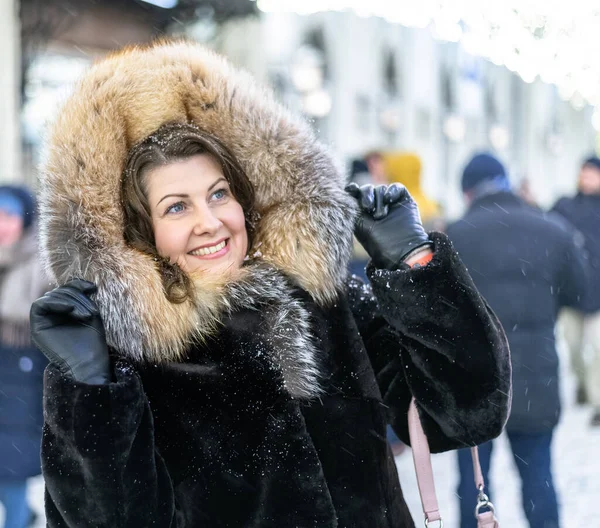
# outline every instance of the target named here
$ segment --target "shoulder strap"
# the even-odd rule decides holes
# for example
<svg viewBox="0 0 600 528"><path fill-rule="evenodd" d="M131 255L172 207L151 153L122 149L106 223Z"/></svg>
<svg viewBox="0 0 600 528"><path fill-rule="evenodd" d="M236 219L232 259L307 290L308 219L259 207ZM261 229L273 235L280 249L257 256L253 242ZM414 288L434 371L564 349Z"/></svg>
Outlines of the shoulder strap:
<svg viewBox="0 0 600 528"><path fill-rule="evenodd" d="M436 495L429 445L422 427L414 397L410 404L408 412L408 421L410 438L418 486L425 518L425 525L428 526L430 522L438 521L441 528L443 524ZM476 514L478 524L478 528L499 528L494 512L493 506L484 493L484 481L478 455L478 447L472 447L471 452L473 463L475 485L479 492ZM482 513L478 512L483 506L492 510Z"/></svg>
<svg viewBox="0 0 600 528"><path fill-rule="evenodd" d="M408 412L409 433L418 486L425 518L426 525L431 522L436 521L441 521L441 517L436 494L428 442L423 430L415 403L414 397L410 404Z"/></svg>

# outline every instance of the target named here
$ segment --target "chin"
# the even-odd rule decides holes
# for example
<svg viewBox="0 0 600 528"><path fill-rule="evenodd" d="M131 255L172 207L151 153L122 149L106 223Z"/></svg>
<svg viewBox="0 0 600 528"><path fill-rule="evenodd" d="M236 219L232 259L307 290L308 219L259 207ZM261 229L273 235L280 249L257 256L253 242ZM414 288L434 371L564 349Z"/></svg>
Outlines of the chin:
<svg viewBox="0 0 600 528"><path fill-rule="evenodd" d="M241 268L242 262L239 262L239 259L229 259L225 262L216 262L208 264L198 264L194 267L189 266L190 273L195 274L193 273L203 274L205 273L210 274L225 275L235 271Z"/></svg>

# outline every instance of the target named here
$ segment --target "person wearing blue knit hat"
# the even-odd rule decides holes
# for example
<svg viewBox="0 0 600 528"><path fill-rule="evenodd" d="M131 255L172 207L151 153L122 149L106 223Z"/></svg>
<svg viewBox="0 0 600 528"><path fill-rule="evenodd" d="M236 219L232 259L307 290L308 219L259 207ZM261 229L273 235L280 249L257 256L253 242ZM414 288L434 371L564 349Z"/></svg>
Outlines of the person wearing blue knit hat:
<svg viewBox="0 0 600 528"><path fill-rule="evenodd" d="M13 185L2 185L0 189L0 388L0 499L5 509L4 528L26 528L33 515L27 503L27 479L41 473L40 460L41 436L43 419L42 406L43 372L48 360L30 343L29 312L32 302L49 287L38 260L35 200L28 188Z"/></svg>
<svg viewBox="0 0 600 528"><path fill-rule="evenodd" d="M492 155L487 153L479 153L472 158L466 166L463 172L461 184L463 192L466 194L469 201L473 201L480 196L487 194L498 192L510 192L510 183L504 165L496 158Z"/></svg>
<svg viewBox="0 0 600 528"><path fill-rule="evenodd" d="M25 215L25 205L14 192L7 187L0 187L0 212L23 219Z"/></svg>
<svg viewBox="0 0 600 528"><path fill-rule="evenodd" d="M24 229L25 213L25 204L10 187L2 186L0 189L0 247L10 247L20 239Z"/></svg>
<svg viewBox="0 0 600 528"><path fill-rule="evenodd" d="M560 416L559 361L555 344L555 324L558 311L566 306L578 307L585 291L586 264L574 230L559 218L546 215L540 210L525 203L512 191L507 171L501 161L490 153L479 153L470 159L462 174L461 186L469 208L462 218L448 227L448 235L472 274L474 282L498 317L507 335L511 351L513 390L512 409L505 428L522 482L522 504L530 526L537 528L559 528L559 508L553 481L551 451L553 433ZM457 493L460 498L461 528L475 528L476 522L469 499L473 478L473 467L468 449L457 452L460 477ZM488 477L494 442L487 442L478 449L489 496L493 495L493 484Z"/></svg>

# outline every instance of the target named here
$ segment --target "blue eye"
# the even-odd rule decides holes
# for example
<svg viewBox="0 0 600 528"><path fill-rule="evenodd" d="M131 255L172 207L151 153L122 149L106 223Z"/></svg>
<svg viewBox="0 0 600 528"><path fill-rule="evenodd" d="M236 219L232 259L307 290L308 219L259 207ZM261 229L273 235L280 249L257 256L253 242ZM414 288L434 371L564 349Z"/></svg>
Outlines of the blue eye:
<svg viewBox="0 0 600 528"><path fill-rule="evenodd" d="M220 189L216 191L215 191L212 196L217 200L221 200L227 197L228 193L229 192L225 189Z"/></svg>
<svg viewBox="0 0 600 528"><path fill-rule="evenodd" d="M166 209L165 214L174 214L182 212L184 210L184 206L183 202L178 202L171 205Z"/></svg>

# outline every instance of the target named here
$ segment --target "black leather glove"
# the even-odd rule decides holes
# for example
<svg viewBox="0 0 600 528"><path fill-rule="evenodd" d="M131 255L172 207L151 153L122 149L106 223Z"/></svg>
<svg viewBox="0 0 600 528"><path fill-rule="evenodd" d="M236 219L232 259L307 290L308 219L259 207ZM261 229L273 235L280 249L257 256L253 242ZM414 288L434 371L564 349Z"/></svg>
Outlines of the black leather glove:
<svg viewBox="0 0 600 528"><path fill-rule="evenodd" d="M393 270L398 268L409 254L415 249L432 244L422 225L419 212L416 204L404 186L396 183L389 186L382 185L377 187L367 185L360 187L355 183L350 183L345 190L358 201L361 211L355 225L354 234L370 256L375 266L379 268Z"/></svg>
<svg viewBox="0 0 600 528"><path fill-rule="evenodd" d="M30 313L31 335L33 343L45 354L47 358L63 372L78 381L90 384L105 384L111 382L108 348L106 341L103 323L96 305L88 296L97 290L93 283L79 279L75 279L47 293L32 304Z"/></svg>

